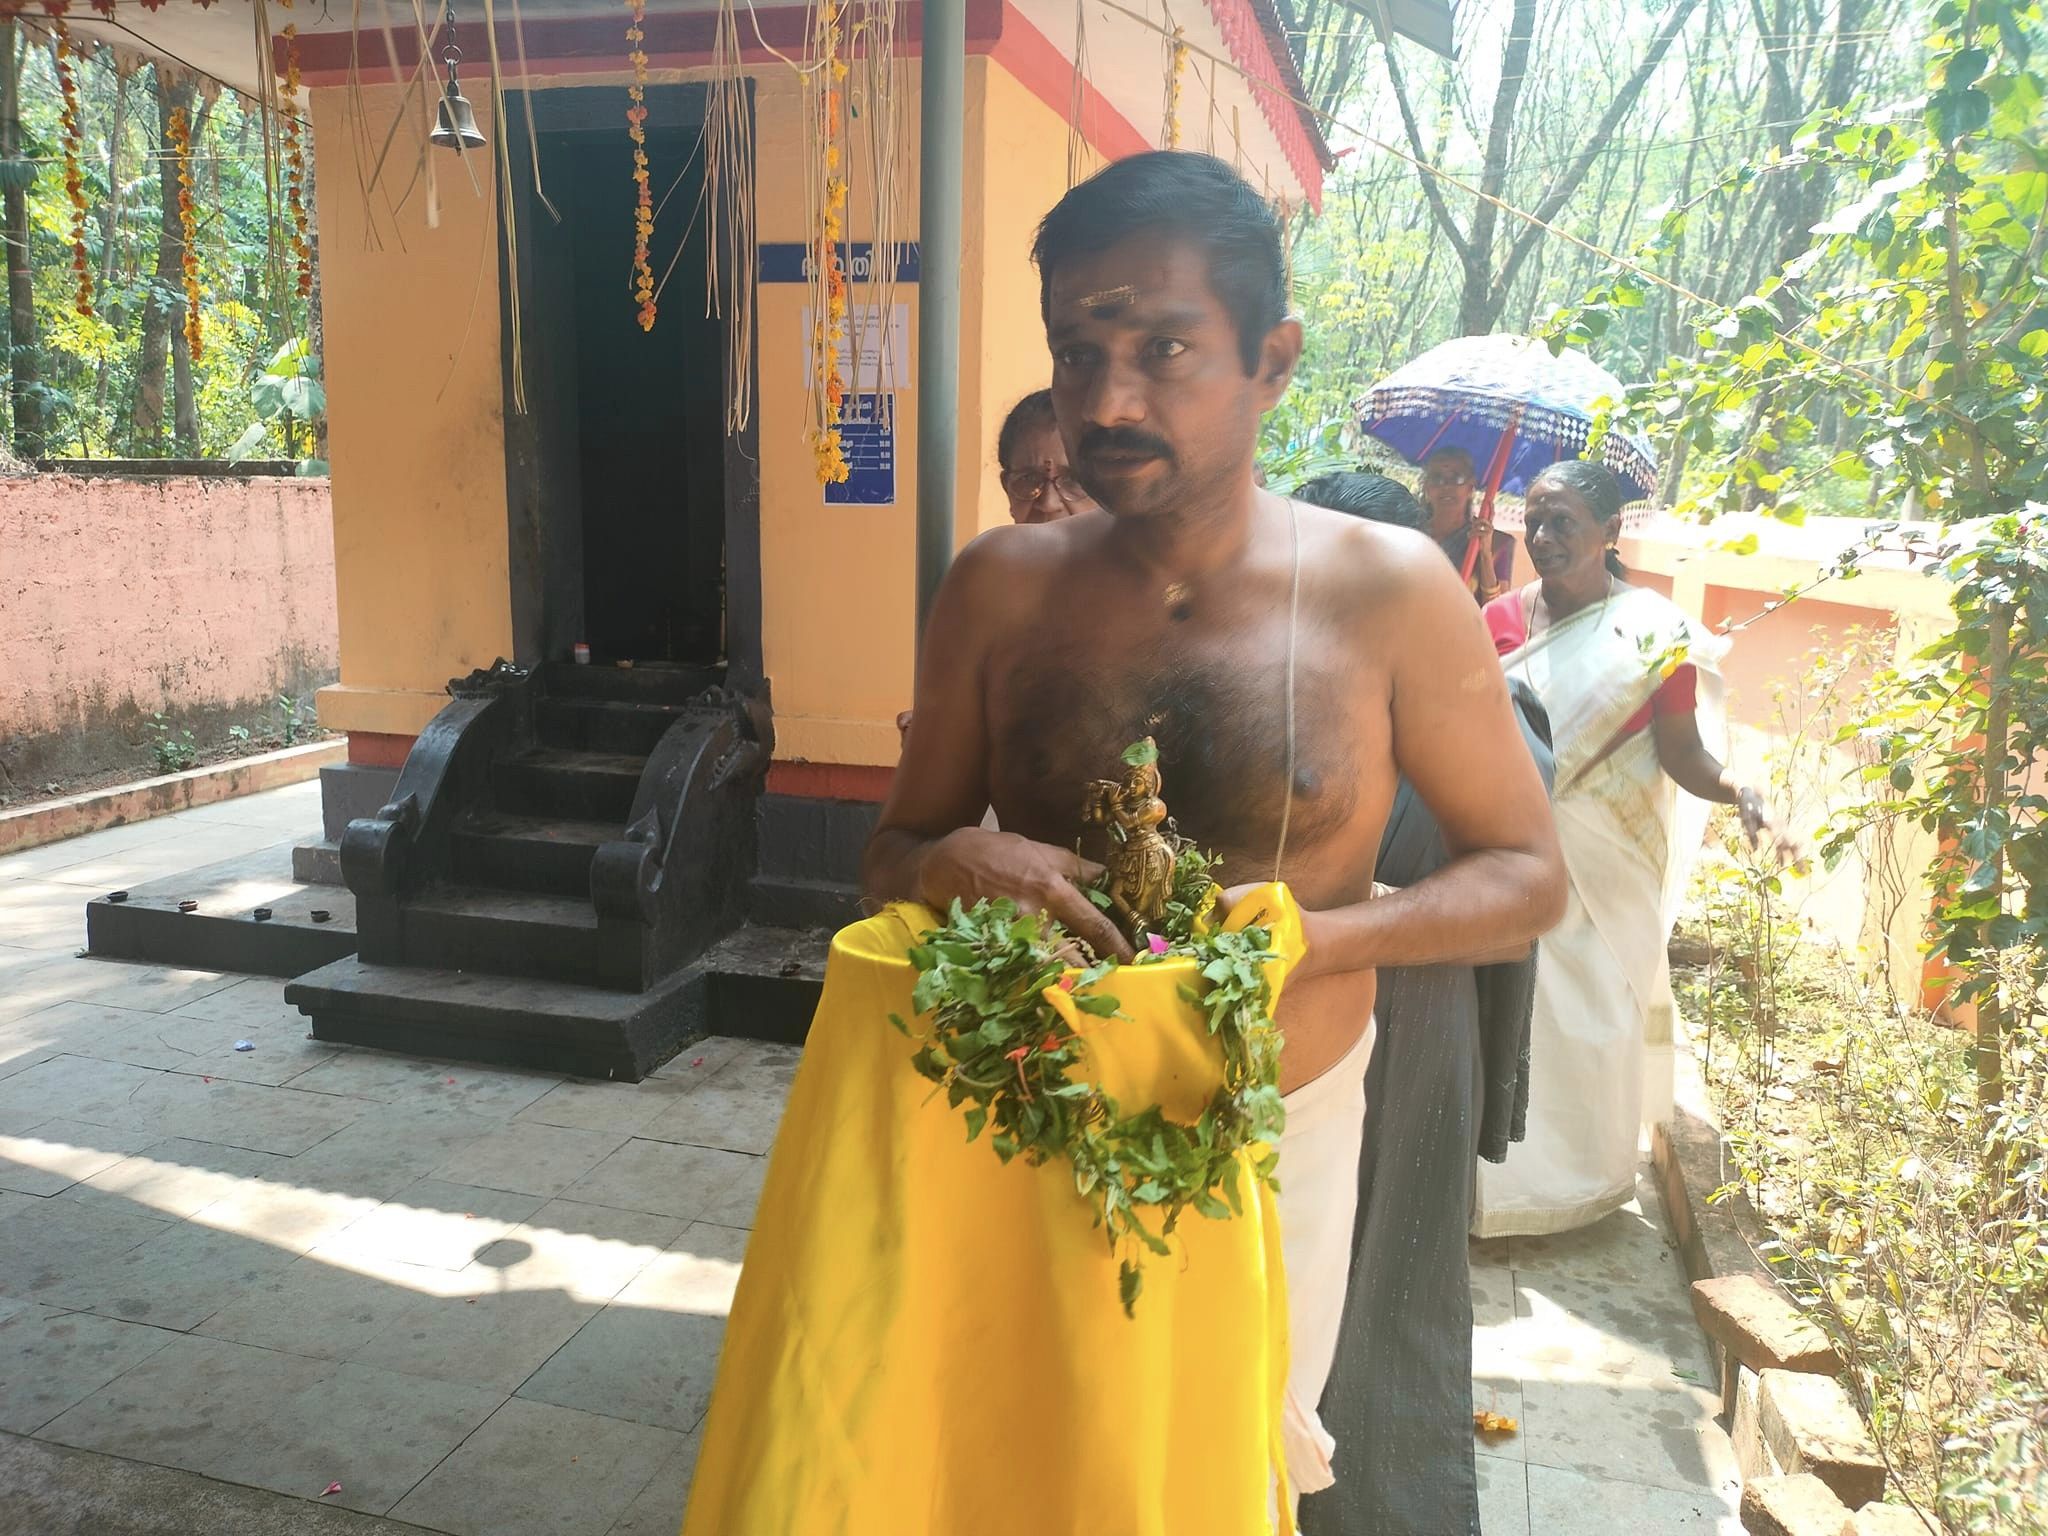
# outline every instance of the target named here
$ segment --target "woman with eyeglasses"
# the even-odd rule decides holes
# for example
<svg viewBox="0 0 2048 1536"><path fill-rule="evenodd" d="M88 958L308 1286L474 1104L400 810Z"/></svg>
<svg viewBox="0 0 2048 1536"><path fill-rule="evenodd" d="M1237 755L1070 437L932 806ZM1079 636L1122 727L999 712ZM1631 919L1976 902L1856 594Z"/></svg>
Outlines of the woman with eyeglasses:
<svg viewBox="0 0 2048 1536"><path fill-rule="evenodd" d="M1473 457L1463 448L1446 446L1437 449L1425 458L1421 483L1421 499L1431 513L1428 531L1461 572L1465 571L1469 540L1479 535L1480 526L1474 516L1473 501L1478 485ZM1513 576L1515 542L1510 534L1493 529L1490 561L1483 550L1471 567L1466 581L1476 600L1485 604L1509 586Z"/></svg>
<svg viewBox="0 0 2048 1536"><path fill-rule="evenodd" d="M1008 498L1012 520L1022 525L1055 521L1094 508L1095 504L1073 476L1054 415L1050 390L1040 390L1024 397L1012 408L999 433L997 451L1001 484Z"/></svg>

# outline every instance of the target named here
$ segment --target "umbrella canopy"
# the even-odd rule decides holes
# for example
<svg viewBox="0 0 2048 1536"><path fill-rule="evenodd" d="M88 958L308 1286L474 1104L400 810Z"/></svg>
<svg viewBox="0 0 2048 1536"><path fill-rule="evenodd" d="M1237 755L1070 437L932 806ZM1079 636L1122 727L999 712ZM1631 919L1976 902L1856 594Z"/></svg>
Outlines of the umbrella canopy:
<svg viewBox="0 0 2048 1536"><path fill-rule="evenodd" d="M1484 489L1520 494L1549 464L1579 455L1586 443L1596 400L1622 400L1625 386L1581 352L1569 349L1554 355L1544 343L1512 334L1455 338L1417 357L1376 384L1359 405L1361 428L1416 464L1441 447L1460 447L1470 454ZM1659 471L1647 441L1633 433L1609 432L1601 456L1637 500L1655 495Z"/></svg>

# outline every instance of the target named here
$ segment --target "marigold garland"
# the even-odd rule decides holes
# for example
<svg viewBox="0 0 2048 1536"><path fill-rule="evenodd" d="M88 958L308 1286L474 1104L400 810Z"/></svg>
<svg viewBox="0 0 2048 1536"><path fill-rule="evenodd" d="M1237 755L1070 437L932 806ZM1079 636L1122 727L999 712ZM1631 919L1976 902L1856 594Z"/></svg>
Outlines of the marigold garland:
<svg viewBox="0 0 2048 1536"><path fill-rule="evenodd" d="M301 64L298 29L295 23L284 28L281 34L285 47L285 74L280 103L281 135L284 147L286 192L291 224L291 243L296 269L296 289L301 298L310 298L313 288L309 214L306 202L307 166L298 97L301 81Z"/></svg>
<svg viewBox="0 0 2048 1536"><path fill-rule="evenodd" d="M86 241L88 206L82 170L83 129L76 70L72 61L76 55L68 29L60 14L54 22L56 71L62 99L60 115L64 180L71 211L70 224L72 264L76 279L76 313L89 318L94 314L92 273Z"/></svg>
<svg viewBox="0 0 2048 1536"><path fill-rule="evenodd" d="M184 330L191 359L196 363L204 353L201 314L201 291L197 250L197 222L191 154L191 123L187 108L180 107L173 110L166 131L175 154L178 190L178 206L183 248L182 266L187 308Z"/></svg>
<svg viewBox="0 0 2048 1536"><path fill-rule="evenodd" d="M843 483L851 477L839 424L847 387L839 365L839 348L847 333L848 285L842 252L848 191L843 148L845 136L841 87L849 68L840 55L840 7L828 0L821 13L822 45L821 66L826 81L821 132L825 180L819 232L813 258L825 284L824 312L814 332L813 347L817 386L823 403L822 422L813 429L813 449L820 483Z"/></svg>
<svg viewBox="0 0 2048 1536"><path fill-rule="evenodd" d="M644 331L651 331L656 321L655 282L649 259L654 220L649 158L646 151L648 57L644 50L645 0L625 0L632 17L626 36L631 46L629 56L635 79L629 88L628 133L633 144L633 176L637 191L634 219L634 296L638 304L638 322Z"/></svg>
<svg viewBox="0 0 2048 1536"><path fill-rule="evenodd" d="M1165 148L1178 149L1182 140L1181 109L1184 76L1190 51L1185 39L1184 29L1177 25L1173 29L1170 47L1170 56L1163 139Z"/></svg>

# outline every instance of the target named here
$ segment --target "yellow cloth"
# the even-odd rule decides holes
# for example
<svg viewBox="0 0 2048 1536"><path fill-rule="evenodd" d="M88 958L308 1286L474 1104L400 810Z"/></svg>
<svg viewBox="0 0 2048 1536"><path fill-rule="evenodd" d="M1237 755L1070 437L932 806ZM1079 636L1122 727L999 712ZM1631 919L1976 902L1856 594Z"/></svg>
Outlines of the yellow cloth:
<svg viewBox="0 0 2048 1536"><path fill-rule="evenodd" d="M1170 1258L1147 1256L1135 1319L1119 1306L1117 1263L1064 1163L1002 1165L984 1137L968 1144L962 1114L910 1066L914 1046L887 1019L912 1017L910 947L937 923L928 910L900 904L835 936L822 997L771 1160L726 1336L683 1536L1257 1536L1288 1520L1278 1498L1287 1311L1276 1198L1243 1170L1243 1215L1219 1221L1184 1212ZM1131 1114L1151 1103L1193 1119L1220 1081L1220 1057L1196 1011L1177 991L1195 979L1190 960L1119 969L1098 985L1119 999L1125 1019L1083 1018L1092 1072ZM1266 888L1238 906L1231 924L1264 914L1275 935L1274 992L1302 948L1299 911L1283 888Z"/></svg>

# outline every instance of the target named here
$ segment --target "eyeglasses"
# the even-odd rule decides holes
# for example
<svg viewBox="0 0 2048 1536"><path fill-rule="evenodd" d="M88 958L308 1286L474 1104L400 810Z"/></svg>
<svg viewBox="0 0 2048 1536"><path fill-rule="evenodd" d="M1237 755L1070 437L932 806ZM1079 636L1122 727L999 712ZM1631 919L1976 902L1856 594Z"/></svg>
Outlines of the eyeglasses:
<svg viewBox="0 0 2048 1536"><path fill-rule="evenodd" d="M1427 488L1446 488L1462 486L1471 486L1477 483L1473 473L1461 470L1431 470L1424 473L1421 484Z"/></svg>
<svg viewBox="0 0 2048 1536"><path fill-rule="evenodd" d="M1087 494L1070 471L1062 471L1055 474L1041 468L1011 470L1006 479L1006 487L1012 496L1033 503L1042 500L1049 489L1057 489L1061 497L1068 501L1085 500Z"/></svg>

